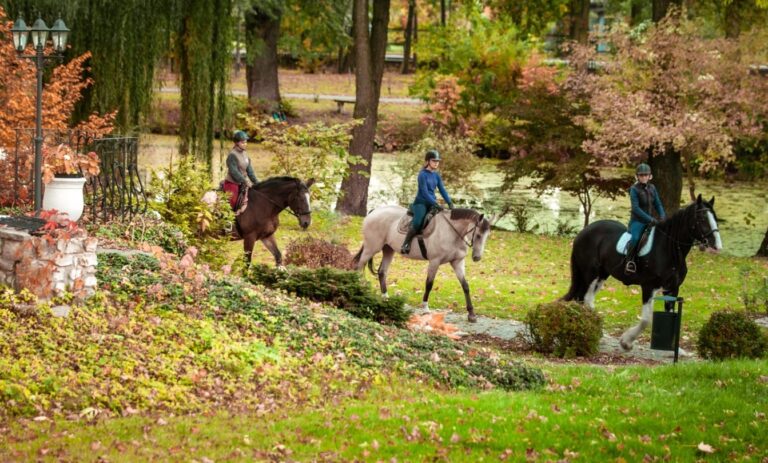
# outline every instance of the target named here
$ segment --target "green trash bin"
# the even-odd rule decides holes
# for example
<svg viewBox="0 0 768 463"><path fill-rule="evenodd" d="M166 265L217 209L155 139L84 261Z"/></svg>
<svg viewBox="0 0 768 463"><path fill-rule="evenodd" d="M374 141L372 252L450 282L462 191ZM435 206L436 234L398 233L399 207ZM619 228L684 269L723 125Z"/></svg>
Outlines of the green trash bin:
<svg viewBox="0 0 768 463"><path fill-rule="evenodd" d="M665 296L658 296L653 299L665 302L665 311L653 311L651 338L651 349L658 350L674 351L674 363L678 360L683 297ZM675 312L675 303L677 303L677 309Z"/></svg>

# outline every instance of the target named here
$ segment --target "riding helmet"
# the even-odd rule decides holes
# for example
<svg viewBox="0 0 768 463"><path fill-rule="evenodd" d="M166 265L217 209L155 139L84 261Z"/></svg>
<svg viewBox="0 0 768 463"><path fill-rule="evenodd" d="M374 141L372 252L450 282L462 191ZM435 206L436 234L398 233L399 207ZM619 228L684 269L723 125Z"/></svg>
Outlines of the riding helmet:
<svg viewBox="0 0 768 463"><path fill-rule="evenodd" d="M441 159L439 152L437 150L431 149L426 152L425 157L425 161L436 160L440 161Z"/></svg>
<svg viewBox="0 0 768 463"><path fill-rule="evenodd" d="M235 143L243 141L247 141L249 138L245 131L240 130L236 130L233 135L233 139Z"/></svg>
<svg viewBox="0 0 768 463"><path fill-rule="evenodd" d="M637 166L636 170L636 174L646 174L650 175L651 173L651 168L648 164L644 163L642 163Z"/></svg>

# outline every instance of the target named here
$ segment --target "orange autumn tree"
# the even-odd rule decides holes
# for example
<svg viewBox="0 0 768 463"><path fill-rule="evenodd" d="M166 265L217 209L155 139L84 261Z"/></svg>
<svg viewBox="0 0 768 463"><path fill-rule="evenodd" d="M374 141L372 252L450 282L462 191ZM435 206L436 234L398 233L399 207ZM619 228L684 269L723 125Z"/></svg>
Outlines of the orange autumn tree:
<svg viewBox="0 0 768 463"><path fill-rule="evenodd" d="M0 6L0 205L8 205L17 202L23 205L30 203L32 187L31 179L34 160L33 135L35 124L36 74L35 64L30 60L19 57L11 40L11 26L4 10ZM71 119L76 104L83 96L83 90L93 84L92 79L83 77L86 61L91 57L89 52L53 69L49 81L44 84L42 98L43 131L65 133L71 129L73 133L83 133L95 139L112 132L115 112L104 115L93 114L86 120L73 125ZM24 129L23 135L17 138L17 129ZM57 145L59 140L49 140L53 147ZM31 46L24 54L33 54Z"/></svg>

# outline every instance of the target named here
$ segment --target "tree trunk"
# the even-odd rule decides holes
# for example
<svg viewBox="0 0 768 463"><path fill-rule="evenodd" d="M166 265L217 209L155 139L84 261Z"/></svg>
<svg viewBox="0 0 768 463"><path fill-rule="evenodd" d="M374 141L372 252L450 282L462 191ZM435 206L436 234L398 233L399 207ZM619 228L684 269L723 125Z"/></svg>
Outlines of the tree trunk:
<svg viewBox="0 0 768 463"><path fill-rule="evenodd" d="M768 229L767 229L763 240L756 254L754 255L757 257L763 257L768 258Z"/></svg>
<svg viewBox="0 0 768 463"><path fill-rule="evenodd" d="M671 147L667 147L663 153L653 153L649 156L648 163L651 167L653 175L652 183L654 184L658 192L667 216L671 215L679 209L683 185L683 168L680 153Z"/></svg>
<svg viewBox="0 0 768 463"><path fill-rule="evenodd" d="M379 99L383 74L385 53L387 44L387 27L389 20L390 0L374 0L371 31L369 37L368 16L368 0L354 0L353 13L355 44L356 101L353 116L356 120L362 119L363 123L353 129L349 151L351 155L360 156L365 162L351 166L351 174L343 180L341 186L341 196L336 206L337 213L365 216L367 211L367 201L375 134L377 123Z"/></svg>
<svg viewBox="0 0 768 463"><path fill-rule="evenodd" d="M275 11L274 14L253 7L245 12L245 32L247 52L248 56L246 70L247 89L249 102L256 105L265 105L264 109L268 112L277 111L280 101L278 70L277 43L279 36L282 11Z"/></svg>
<svg viewBox="0 0 768 463"><path fill-rule="evenodd" d="M652 0L652 19L654 23L661 21L666 15L668 11L670 5L675 4L673 5L682 6L682 0Z"/></svg>
<svg viewBox="0 0 768 463"><path fill-rule="evenodd" d="M589 28L589 14L590 0L570 0L569 23L569 35L570 39L581 44L585 44L588 42Z"/></svg>
<svg viewBox="0 0 768 463"><path fill-rule="evenodd" d="M440 3L440 23L441 27L445 27L446 25L446 0L441 0Z"/></svg>
<svg viewBox="0 0 768 463"><path fill-rule="evenodd" d="M632 0L630 7L630 12L629 25L632 27L637 26L640 22L640 18L642 11L642 4L640 0Z"/></svg>
<svg viewBox="0 0 768 463"><path fill-rule="evenodd" d="M725 6L725 32L726 38L733 39L737 39L740 34L743 17L743 13L746 6L746 0L732 0Z"/></svg>
<svg viewBox="0 0 768 463"><path fill-rule="evenodd" d="M403 62L401 68L401 74L408 74L410 71L411 42L413 33L413 29L415 21L415 0L409 0L408 5L407 21L406 24L404 41Z"/></svg>

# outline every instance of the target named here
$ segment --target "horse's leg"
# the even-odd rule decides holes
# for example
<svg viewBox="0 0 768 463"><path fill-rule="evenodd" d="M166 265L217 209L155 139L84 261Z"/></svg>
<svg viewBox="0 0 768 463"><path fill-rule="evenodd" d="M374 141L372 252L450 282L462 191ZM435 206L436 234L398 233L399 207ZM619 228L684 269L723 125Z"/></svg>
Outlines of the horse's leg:
<svg viewBox="0 0 768 463"><path fill-rule="evenodd" d="M282 267L282 255L277 245L276 240L274 234L268 237L261 240L261 241L266 248L273 255L277 267Z"/></svg>
<svg viewBox="0 0 768 463"><path fill-rule="evenodd" d="M256 240L254 234L250 234L242 238L243 240L244 255L243 257L246 270L250 267L252 259L252 253Z"/></svg>
<svg viewBox="0 0 768 463"><path fill-rule="evenodd" d="M607 278L601 278L601 276L598 276L588 284L587 290L583 298L583 303L594 310L594 303L596 294L602 287Z"/></svg>
<svg viewBox="0 0 768 463"><path fill-rule="evenodd" d="M394 249L388 245L385 245L382 249L382 260L378 270L378 277L380 285L382 297L388 297L386 280L389 267L394 257L395 253Z"/></svg>
<svg viewBox="0 0 768 463"><path fill-rule="evenodd" d="M458 279L461 284L464 293L468 315L468 321L473 323L477 321L473 306L471 301L469 285L465 277L465 261L464 258L450 262Z"/></svg>
<svg viewBox="0 0 768 463"><path fill-rule="evenodd" d="M429 311L428 301L430 292L431 292L436 274L440 264L439 260L429 260L427 279L426 278L425 290L422 303L422 308Z"/></svg>
<svg viewBox="0 0 768 463"><path fill-rule="evenodd" d="M642 299L643 301L641 319L637 325L630 328L624 332L620 339L620 343L623 349L627 351L631 350L633 347L633 343L638 336L651 322L653 307L653 297L660 288L654 288L647 286L642 286Z"/></svg>

